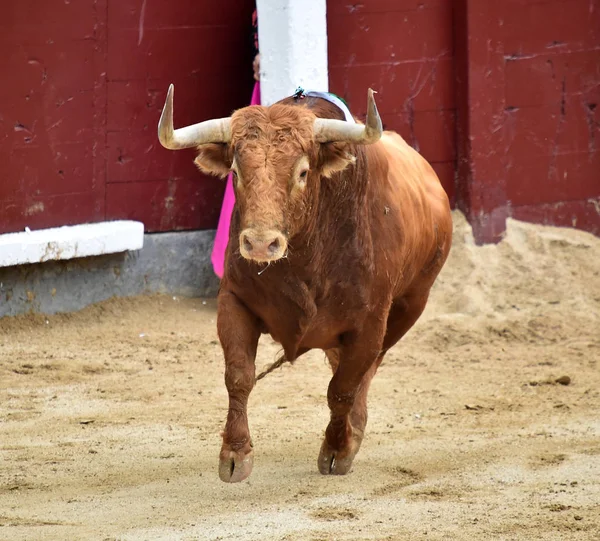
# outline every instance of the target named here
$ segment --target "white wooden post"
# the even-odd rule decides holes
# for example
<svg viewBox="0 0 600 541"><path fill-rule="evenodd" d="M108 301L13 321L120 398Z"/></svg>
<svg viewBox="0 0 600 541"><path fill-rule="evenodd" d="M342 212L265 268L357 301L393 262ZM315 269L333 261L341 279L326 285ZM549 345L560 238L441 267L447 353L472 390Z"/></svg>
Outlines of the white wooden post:
<svg viewBox="0 0 600 541"><path fill-rule="evenodd" d="M307 90L328 91L327 33L326 22L326 0L257 0L259 43L261 59L260 73L261 83L261 102L265 105L269 105L287 96L291 96L299 85Z"/></svg>

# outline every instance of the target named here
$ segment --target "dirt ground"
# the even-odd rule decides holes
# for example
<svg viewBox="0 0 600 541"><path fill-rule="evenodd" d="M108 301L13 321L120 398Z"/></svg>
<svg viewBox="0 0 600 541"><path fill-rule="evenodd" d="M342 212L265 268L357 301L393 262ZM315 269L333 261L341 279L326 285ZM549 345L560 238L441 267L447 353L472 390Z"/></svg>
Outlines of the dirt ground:
<svg viewBox="0 0 600 541"><path fill-rule="evenodd" d="M0 540L362 540L600 540L600 239L581 232L509 222L506 239L497 246L476 247L464 218L456 211L454 248L421 320L387 358L374 381L370 395L370 417L366 438L348 477L324 477L317 472L316 460L328 415L325 394L330 373L322 352L312 352L292 366L286 365L258 383L250 402L250 424L255 446L255 467L249 481L229 486L218 479L217 460L227 404L221 350L216 338L215 301L157 296L112 300L69 315L34 315L0 319ZM260 370L275 359L280 348L266 337L261 343L257 365Z"/></svg>

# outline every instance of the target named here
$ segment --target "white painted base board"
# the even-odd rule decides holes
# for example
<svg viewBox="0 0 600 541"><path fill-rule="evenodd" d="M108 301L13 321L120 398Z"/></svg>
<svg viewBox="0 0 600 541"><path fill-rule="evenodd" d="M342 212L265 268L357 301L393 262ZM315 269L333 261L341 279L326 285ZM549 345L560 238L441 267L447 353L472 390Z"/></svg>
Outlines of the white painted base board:
<svg viewBox="0 0 600 541"><path fill-rule="evenodd" d="M143 222L124 220L69 226L32 231L27 230L22 232L4 234L0 235L0 267L5 267L24 264L39 263L52 260L61 260L122 252L130 250L138 250L143 247L144 235L144 227Z"/></svg>

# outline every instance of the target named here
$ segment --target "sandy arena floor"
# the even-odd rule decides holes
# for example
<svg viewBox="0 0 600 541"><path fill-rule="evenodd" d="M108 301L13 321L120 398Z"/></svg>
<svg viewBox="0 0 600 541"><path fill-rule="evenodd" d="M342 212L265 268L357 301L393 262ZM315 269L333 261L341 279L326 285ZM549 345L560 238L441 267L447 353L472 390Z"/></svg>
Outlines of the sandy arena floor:
<svg viewBox="0 0 600 541"><path fill-rule="evenodd" d="M365 441L348 477L324 477L317 473L316 460L328 415L325 394L330 372L321 352L315 352L261 380L251 396L250 421L255 447L255 468L248 482L228 486L217 479L217 460L227 403L221 351L216 334L214 302L158 296L109 301L74 314L53 316L34 315L0 320L0 540L362 540L600 540L600 239L572 230L539 227L510 221L507 237L499 246L475 247L463 216L455 212L455 245L422 319L386 359L370 392L370 420ZM279 348L265 337L259 350L258 369L273 361Z"/></svg>

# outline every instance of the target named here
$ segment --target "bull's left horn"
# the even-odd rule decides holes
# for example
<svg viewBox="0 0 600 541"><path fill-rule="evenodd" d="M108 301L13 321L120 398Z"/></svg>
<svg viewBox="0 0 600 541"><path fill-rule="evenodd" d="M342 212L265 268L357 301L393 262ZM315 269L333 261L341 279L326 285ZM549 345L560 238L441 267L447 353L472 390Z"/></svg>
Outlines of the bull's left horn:
<svg viewBox="0 0 600 541"><path fill-rule="evenodd" d="M195 147L202 144L213 143L228 143L231 139L231 118L225 118L208 120L200 123L174 130L173 123L173 97L174 87L171 83L169 87L165 104L158 125L158 137L162 146L171 150L175 150Z"/></svg>
<svg viewBox="0 0 600 541"><path fill-rule="evenodd" d="M322 143L340 141L358 144L371 144L377 142L380 138L383 131L382 122L377 109L374 98L374 90L368 89L368 105L366 121L365 125L361 124L355 124L340 120L332 119L325 119L317 118L314 123L314 135L316 140Z"/></svg>

